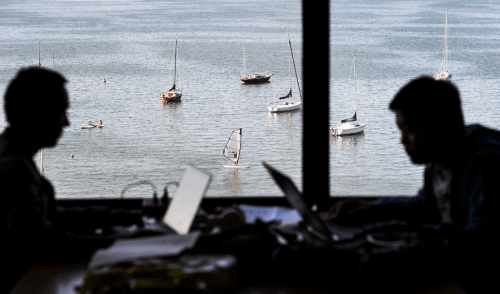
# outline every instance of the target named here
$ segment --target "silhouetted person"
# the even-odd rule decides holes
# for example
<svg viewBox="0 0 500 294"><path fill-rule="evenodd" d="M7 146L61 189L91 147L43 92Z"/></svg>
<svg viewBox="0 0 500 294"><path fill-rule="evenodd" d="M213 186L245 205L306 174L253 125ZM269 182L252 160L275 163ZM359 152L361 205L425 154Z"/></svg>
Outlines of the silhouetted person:
<svg viewBox="0 0 500 294"><path fill-rule="evenodd" d="M498 252L500 248L497 236L500 213L495 211L499 209L500 189L500 132L478 125L465 126L461 108L461 103L458 89L451 82L439 81L424 76L413 80L403 87L396 95L388 107L396 114L396 122L401 134L401 141L413 164L425 164L424 185L415 197L382 199L369 203L353 199L336 203L330 210L331 217L340 221L380 219L385 218L405 220L413 224L417 224L431 232L442 241L443 245L438 257L453 275L457 281L467 293L488 293L491 287L498 289L494 282L498 272Z"/></svg>
<svg viewBox="0 0 500 294"><path fill-rule="evenodd" d="M71 234L67 230L72 224L61 221L62 211L56 208L53 188L49 181L41 176L32 159L35 154L42 148L55 146L64 128L69 125L66 113L69 104L67 92L65 88L66 79L58 73L36 67L22 68L10 82L4 95L4 108L8 125L0 136L0 233L2 241L0 280L0 293L8 293L31 263L45 259L50 261L67 260L77 257L88 258L95 249L108 246L115 239L110 236L87 236ZM71 213L74 226L78 223L111 224L114 220L106 210L102 213L87 214L87 219L78 219L78 214Z"/></svg>

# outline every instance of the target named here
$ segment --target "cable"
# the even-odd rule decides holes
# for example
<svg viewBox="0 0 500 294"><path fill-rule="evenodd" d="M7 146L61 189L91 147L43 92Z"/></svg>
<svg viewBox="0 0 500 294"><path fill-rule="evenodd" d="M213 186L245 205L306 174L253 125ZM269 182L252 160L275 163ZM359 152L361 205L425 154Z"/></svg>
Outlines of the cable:
<svg viewBox="0 0 500 294"><path fill-rule="evenodd" d="M121 196L120 197L123 201L124 199L124 195L126 191L130 188L134 186L145 184L149 184L153 189L153 203L157 205L158 201L156 189L155 185L150 181L148 180L143 180L141 181L127 185L121 192Z"/></svg>

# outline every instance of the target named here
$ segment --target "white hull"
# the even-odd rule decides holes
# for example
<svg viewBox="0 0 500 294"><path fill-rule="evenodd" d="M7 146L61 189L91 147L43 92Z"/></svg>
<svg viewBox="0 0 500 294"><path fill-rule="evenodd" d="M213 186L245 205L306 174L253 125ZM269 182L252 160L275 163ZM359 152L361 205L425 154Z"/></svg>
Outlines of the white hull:
<svg viewBox="0 0 500 294"><path fill-rule="evenodd" d="M273 113L278 112L284 112L296 110L301 109L302 105L302 102L290 101L286 101L288 102L277 104L272 103L268 106L268 110Z"/></svg>
<svg viewBox="0 0 500 294"><path fill-rule="evenodd" d="M243 168L250 168L250 166L244 166L234 165L232 166L222 166L225 168L234 168L238 169Z"/></svg>
<svg viewBox="0 0 500 294"><path fill-rule="evenodd" d="M347 123L343 123L339 125L331 127L330 126L331 131L331 135L341 136L344 135L352 135L356 134L361 133L364 131L366 124L360 124L356 122L351 122Z"/></svg>
<svg viewBox="0 0 500 294"><path fill-rule="evenodd" d="M452 76L451 72L445 71L447 72L441 72L433 76L434 79L437 80L450 80Z"/></svg>

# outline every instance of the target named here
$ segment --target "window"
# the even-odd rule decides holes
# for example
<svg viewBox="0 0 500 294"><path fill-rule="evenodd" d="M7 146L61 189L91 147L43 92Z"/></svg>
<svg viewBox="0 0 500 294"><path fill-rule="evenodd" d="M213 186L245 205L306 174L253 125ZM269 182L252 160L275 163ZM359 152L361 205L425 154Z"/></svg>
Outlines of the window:
<svg viewBox="0 0 500 294"><path fill-rule="evenodd" d="M289 74L287 29L289 29L298 74L301 79L302 24L300 1L273 1L266 4L246 1L234 2L207 1L195 2L106 1L89 5L85 2L54 1L49 5L36 2L8 3L0 7L0 13L6 27L0 37L3 42L1 80L3 89L19 67L37 64L39 57L42 66L60 71L69 81L67 85L70 98L69 118L71 125L65 129L57 147L44 152L45 175L54 184L57 198L120 197L120 192L129 184L145 180L151 181L160 195L166 182L179 181L185 164L190 163L211 173L214 177L208 196L280 196L281 192L260 164L262 159L288 174L301 186L302 111L286 115L269 115L266 105L289 91ZM252 165L250 169L233 171L222 166L233 164L222 156L222 151L232 131L242 127L243 139L240 163ZM173 79L173 50L177 38L180 79L175 80L176 86L185 88L182 101L179 105L161 105L160 94L173 86ZM239 79L244 48L247 71L274 71L271 84L257 86L244 86ZM124 197L149 197L153 192L151 186L143 185L128 189ZM94 123L103 120L103 129L80 129L90 121ZM300 99L293 71L293 99ZM0 127L5 127L3 111L0 115ZM54 60L50 57L52 45ZM169 186L171 193L175 186Z"/></svg>
<svg viewBox="0 0 500 294"><path fill-rule="evenodd" d="M460 90L466 123L479 123L495 128L500 128L497 105L498 79L497 70L500 66L494 57L498 46L497 30L498 20L490 13L494 6L458 3L444 5L422 1L414 2L402 1L373 3L368 0L349 4L341 1L330 1L330 106L331 124L337 124L340 120L352 117L354 113L352 74L350 87L347 83L352 62L355 54L359 89L361 95L367 122L364 135L332 139L330 151L330 193L335 196L346 195L354 196L367 195L415 195L423 180L423 167L412 165L400 143L400 135L394 120L394 116L388 109L388 104L399 89L410 80L421 75L435 75L444 67L444 52L448 53L447 63L453 74L452 81ZM448 22L447 42L448 50L444 50L445 23L447 18ZM357 116L363 116L358 95ZM321 86L323 82L315 81L315 86ZM304 41L308 46L306 33Z"/></svg>

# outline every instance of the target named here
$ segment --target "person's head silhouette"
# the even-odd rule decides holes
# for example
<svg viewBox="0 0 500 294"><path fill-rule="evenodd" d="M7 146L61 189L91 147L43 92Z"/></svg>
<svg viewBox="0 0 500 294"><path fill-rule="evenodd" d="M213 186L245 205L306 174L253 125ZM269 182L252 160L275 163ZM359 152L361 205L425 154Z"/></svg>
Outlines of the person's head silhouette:
<svg viewBox="0 0 500 294"><path fill-rule="evenodd" d="M36 67L29 67L27 68L22 68L10 82L6 90L4 97L4 108L9 128L15 132L21 139L30 152L34 154L39 148L55 146L59 137L61 136L63 128L70 125L66 115L66 111L69 105L68 95L65 87L66 79L59 73Z"/></svg>
<svg viewBox="0 0 500 294"><path fill-rule="evenodd" d="M465 125L461 107L461 102L458 89L451 83L447 81L437 81L430 77L422 76L411 81L407 84L396 94L389 107L396 115L396 122L401 132L401 141L413 163L418 164L434 163L447 165L451 164L456 153L460 149L465 136Z"/></svg>

